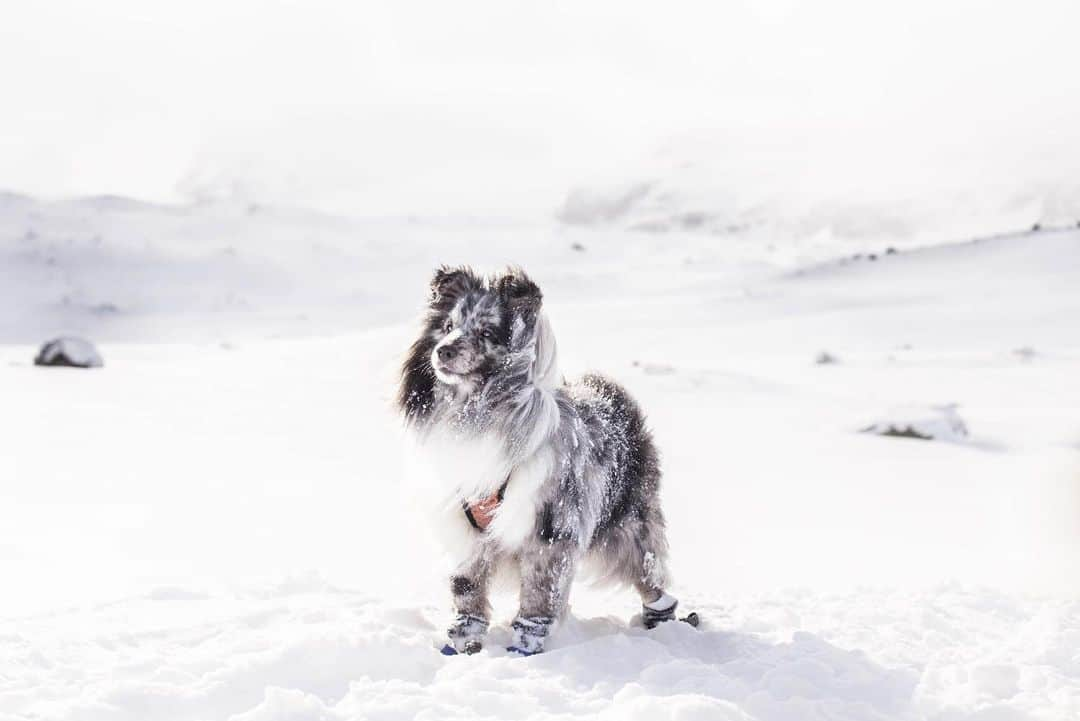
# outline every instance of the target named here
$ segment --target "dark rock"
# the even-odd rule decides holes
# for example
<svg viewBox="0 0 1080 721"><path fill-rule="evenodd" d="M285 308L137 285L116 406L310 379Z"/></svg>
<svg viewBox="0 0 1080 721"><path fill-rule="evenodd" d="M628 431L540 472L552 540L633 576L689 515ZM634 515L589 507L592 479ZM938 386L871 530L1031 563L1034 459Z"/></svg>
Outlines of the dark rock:
<svg viewBox="0 0 1080 721"><path fill-rule="evenodd" d="M1027 346L1016 348L1012 351L1014 356L1025 361L1030 361L1037 357L1038 353L1033 347Z"/></svg>
<svg viewBox="0 0 1080 721"><path fill-rule="evenodd" d="M676 218L682 227L688 229L695 229L704 226L709 217L705 213L697 212L687 212Z"/></svg>
<svg viewBox="0 0 1080 721"><path fill-rule="evenodd" d="M102 357L95 347L90 342L80 338L70 337L61 337L45 343L34 360L34 364L38 366L51 366L89 368L100 367L104 365Z"/></svg>
<svg viewBox="0 0 1080 721"><path fill-rule="evenodd" d="M875 433L878 435L889 437L910 438L922 440L934 440L934 436L922 432L911 426L904 426L902 427L890 427L883 430L876 430L872 427L865 428L862 432L867 433Z"/></svg>
<svg viewBox="0 0 1080 721"><path fill-rule="evenodd" d="M815 363L819 365L824 365L835 364L839 362L839 359L835 356L826 351L822 351L815 357Z"/></svg>
<svg viewBox="0 0 1080 721"><path fill-rule="evenodd" d="M861 429L861 432L889 437L958 442L964 442L969 434L967 426L957 412L955 404L924 407L905 407L894 409L883 419Z"/></svg>

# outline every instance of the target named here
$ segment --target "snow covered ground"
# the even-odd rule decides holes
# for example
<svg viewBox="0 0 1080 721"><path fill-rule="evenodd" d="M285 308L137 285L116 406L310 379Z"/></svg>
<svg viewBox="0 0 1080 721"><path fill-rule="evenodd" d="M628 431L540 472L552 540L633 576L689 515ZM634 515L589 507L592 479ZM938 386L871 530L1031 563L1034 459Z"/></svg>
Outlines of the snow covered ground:
<svg viewBox="0 0 1080 721"><path fill-rule="evenodd" d="M1080 717L1080 230L1042 230L885 254L891 238L851 244L748 239L678 230L659 234L536 223L416 219L350 220L293 210L231 204L156 206L108 197L48 203L0 195L0 602L0 719L570 719L913 719L1003 721ZM700 630L676 623L649 633L630 623L638 608L632 593L577 586L569 620L544 656L510 659L501 649L515 597L500 594L492 644L476 657L446 659L434 651L449 611L442 563L421 527L405 473L405 444L390 405L396 365L411 336L431 268L439 262L525 266L543 286L567 374L602 369L626 384L642 400L663 453L677 595L705 619ZM884 437L858 431L895 417L893 408L931 409L953 403L969 434L947 442ZM99 343L104 369L34 368L36 344L60 333L80 333Z"/></svg>

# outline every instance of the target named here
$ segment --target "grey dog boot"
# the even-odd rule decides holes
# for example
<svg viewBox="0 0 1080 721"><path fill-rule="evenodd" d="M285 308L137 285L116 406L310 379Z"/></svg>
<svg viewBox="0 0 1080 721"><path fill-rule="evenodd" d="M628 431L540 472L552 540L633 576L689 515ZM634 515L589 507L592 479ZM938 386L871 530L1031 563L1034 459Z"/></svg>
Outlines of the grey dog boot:
<svg viewBox="0 0 1080 721"><path fill-rule="evenodd" d="M523 617L519 616L515 618L512 624L512 637L511 644L506 650L525 656L530 656L543 652L545 640L548 634L554 619L549 617L539 616Z"/></svg>
<svg viewBox="0 0 1080 721"><path fill-rule="evenodd" d="M441 649L441 654L450 656L462 653L470 655L476 653L482 649L482 640L488 629L488 621L481 617L469 614L459 614L449 628L447 632L450 642Z"/></svg>
<svg viewBox="0 0 1080 721"><path fill-rule="evenodd" d="M677 619L675 614L678 604L678 600L664 592L657 600L643 604L642 619L646 629L652 629L661 623ZM686 623L695 628L699 626L700 620L697 612L692 612L679 620Z"/></svg>
<svg viewBox="0 0 1080 721"><path fill-rule="evenodd" d="M678 600L664 592L657 600L648 603L644 603L642 607L642 619L644 624L647 629L651 629L664 622L676 619L675 612L678 605Z"/></svg>

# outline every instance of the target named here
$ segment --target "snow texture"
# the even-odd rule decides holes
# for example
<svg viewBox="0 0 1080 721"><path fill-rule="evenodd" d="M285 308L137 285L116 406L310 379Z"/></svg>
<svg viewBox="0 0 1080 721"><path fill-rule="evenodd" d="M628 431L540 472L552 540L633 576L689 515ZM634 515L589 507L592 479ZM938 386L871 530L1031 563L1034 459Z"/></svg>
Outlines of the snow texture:
<svg viewBox="0 0 1080 721"><path fill-rule="evenodd" d="M725 245L709 234L419 220L354 221L296 211L217 204L178 207L99 199L46 202L17 197L0 202L0 544L0 717L3 721L479 719L673 719L903 721L1068 721L1080 717L1080 323L1080 231L1045 229L885 254L876 244L823 243L810 254L799 242ZM525 659L506 654L517 596L499 592L487 645L476 656L440 656L450 615L447 571L405 472L412 459L391 403L400 358L414 334L433 266L466 260L486 270L520 262L540 284L566 375L597 369L625 383L646 411L664 462L663 494L679 613L700 612L700 629L679 622L643 630L636 594L575 586L569 618L552 634L546 653ZM922 423L925 414L881 416L883 408L928 407L957 402L970 435L958 443L917 443L855 432L872 419ZM45 373L30 363L41 337L72 333L96 339L110 364L95 373ZM843 363L810 363L824 347Z"/></svg>
<svg viewBox="0 0 1080 721"><path fill-rule="evenodd" d="M808 719L1072 719L1080 712L1076 644L1080 634L1080 605L1075 601L1028 600L946 585L920 594L872 590L841 594L782 592L698 606L710 621L701 629L673 622L650 632L605 615L574 618L544 655L523 659L496 647L473 656L443 657L430 642L443 624L444 609L431 606L400 606L380 595L319 585L295 584L258 593L174 599L147 596L78 611L24 618L0 625L5 643L3 705L6 719L198 719L323 721L506 718L537 719L758 719L765 721ZM504 626L492 632L505 642L510 630Z"/></svg>

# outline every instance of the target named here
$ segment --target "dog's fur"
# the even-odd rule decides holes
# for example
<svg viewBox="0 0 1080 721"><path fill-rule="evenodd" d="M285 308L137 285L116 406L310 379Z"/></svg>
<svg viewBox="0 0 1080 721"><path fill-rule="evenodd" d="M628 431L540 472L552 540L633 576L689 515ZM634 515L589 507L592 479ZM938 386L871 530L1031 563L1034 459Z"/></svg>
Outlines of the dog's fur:
<svg viewBox="0 0 1080 721"><path fill-rule="evenodd" d="M568 385L559 374L554 336L542 309L542 291L519 269L486 279L465 268L442 268L435 273L424 327L404 363L398 397L399 408L424 449L431 453L446 493L446 517L470 540L450 583L456 612L485 621L490 617L488 590L492 574L503 563L517 564L521 577L519 618L561 618L566 609L570 583L583 560L597 561L606 579L634 586L646 604L664 596L668 546L658 496L660 473L656 449L639 407L624 389L600 375L588 375ZM460 504L490 497L506 481L505 495L489 526L482 531L471 527Z"/></svg>

